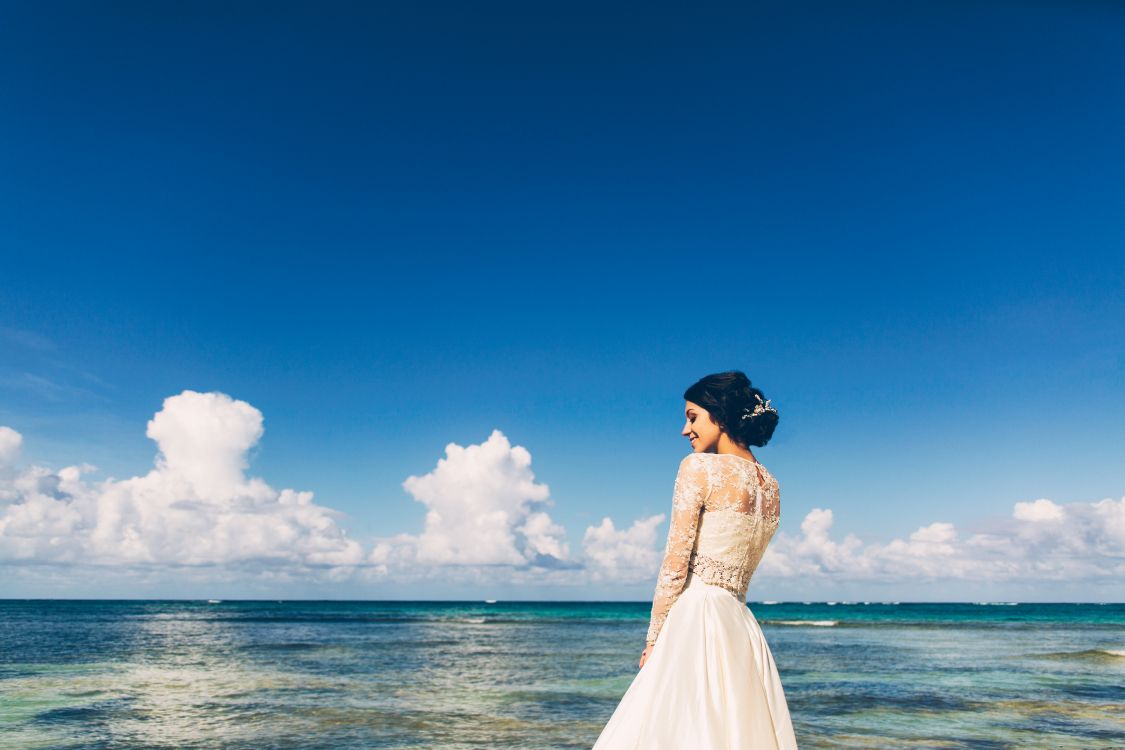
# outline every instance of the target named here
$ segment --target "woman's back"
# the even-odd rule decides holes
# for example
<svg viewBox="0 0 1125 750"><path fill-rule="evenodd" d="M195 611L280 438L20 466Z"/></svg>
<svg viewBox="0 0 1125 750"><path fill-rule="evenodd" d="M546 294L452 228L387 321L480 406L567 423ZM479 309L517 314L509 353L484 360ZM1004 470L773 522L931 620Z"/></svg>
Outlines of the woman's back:
<svg viewBox="0 0 1125 750"><path fill-rule="evenodd" d="M647 642L654 643L670 608L692 577L720 586L744 602L750 579L779 524L780 514L778 484L771 474L758 463L733 454L694 452L682 460L675 482L667 545L655 592Z"/></svg>
<svg viewBox="0 0 1125 750"><path fill-rule="evenodd" d="M733 454L702 453L709 490L705 498L692 555L689 561L688 583L693 576L724 588L744 602L750 580L779 524L780 517L779 490L777 480L760 464Z"/></svg>

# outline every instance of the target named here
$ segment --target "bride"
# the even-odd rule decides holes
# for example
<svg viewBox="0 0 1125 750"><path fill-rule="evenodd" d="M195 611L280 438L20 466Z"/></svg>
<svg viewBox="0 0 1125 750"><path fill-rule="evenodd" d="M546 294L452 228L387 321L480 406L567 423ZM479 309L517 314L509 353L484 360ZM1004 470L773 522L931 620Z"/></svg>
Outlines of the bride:
<svg viewBox="0 0 1125 750"><path fill-rule="evenodd" d="M778 481L755 458L748 448L766 445L778 421L777 411L741 370L707 375L685 391L685 434L694 450L682 460L674 484L672 511L666 547L657 582L646 642L638 672L594 745L595 750L796 750L797 744L777 667L758 622L745 603L749 581L780 521Z"/></svg>

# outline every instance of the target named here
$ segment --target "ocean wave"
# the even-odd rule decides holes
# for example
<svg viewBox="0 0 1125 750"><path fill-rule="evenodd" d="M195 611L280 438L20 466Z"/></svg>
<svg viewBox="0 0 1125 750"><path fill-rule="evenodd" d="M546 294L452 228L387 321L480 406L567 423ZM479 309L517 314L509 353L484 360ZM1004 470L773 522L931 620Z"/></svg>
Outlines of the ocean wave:
<svg viewBox="0 0 1125 750"><path fill-rule="evenodd" d="M1107 648L1103 649L1096 648L1077 651L1069 651L1031 654L1025 655L1031 658L1039 658L1063 660L1074 660L1108 662L1118 663L1125 658L1125 648L1111 649Z"/></svg>
<svg viewBox="0 0 1125 750"><path fill-rule="evenodd" d="M882 619L852 618L848 617L836 620L803 620L759 619L759 624L798 625L814 625L822 623L828 623L839 628L881 630L907 629L916 630L943 630L954 627L968 631L1036 631L1042 629L1046 623L1039 621L1009 621L934 619L902 619L892 618ZM1116 623L1085 623L1081 626L1086 630L1103 629L1119 632L1121 626ZM1026 654L1030 658L1043 658L1051 656L1046 654ZM1110 659L1113 650L1105 656Z"/></svg>
<svg viewBox="0 0 1125 750"><path fill-rule="evenodd" d="M839 620L762 620L761 624L767 624L793 626L805 626L828 627L833 627L839 624Z"/></svg>

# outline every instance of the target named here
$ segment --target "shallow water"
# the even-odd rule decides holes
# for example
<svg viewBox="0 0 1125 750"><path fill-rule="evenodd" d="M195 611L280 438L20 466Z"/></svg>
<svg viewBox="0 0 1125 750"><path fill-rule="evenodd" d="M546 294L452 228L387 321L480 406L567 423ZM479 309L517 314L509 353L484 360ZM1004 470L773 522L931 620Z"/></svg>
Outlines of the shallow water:
<svg viewBox="0 0 1125 750"><path fill-rule="evenodd" d="M0 600L0 748L450 748L590 748L636 672L650 605L642 603L131 601ZM1125 748L1125 604L751 603L777 661L801 748Z"/></svg>

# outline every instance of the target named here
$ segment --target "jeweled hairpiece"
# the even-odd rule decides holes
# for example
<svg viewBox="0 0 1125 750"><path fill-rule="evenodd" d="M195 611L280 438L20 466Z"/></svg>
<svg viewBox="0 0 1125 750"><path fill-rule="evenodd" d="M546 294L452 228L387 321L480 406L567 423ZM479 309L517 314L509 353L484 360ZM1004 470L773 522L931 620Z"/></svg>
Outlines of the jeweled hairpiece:
<svg viewBox="0 0 1125 750"><path fill-rule="evenodd" d="M763 401L760 394L754 394L758 402L752 409L746 407L741 417L743 420L755 417L767 411L777 413L776 409L772 407L769 398Z"/></svg>

